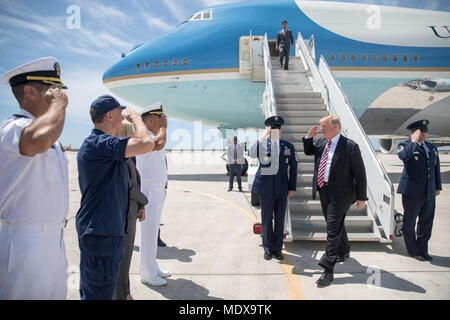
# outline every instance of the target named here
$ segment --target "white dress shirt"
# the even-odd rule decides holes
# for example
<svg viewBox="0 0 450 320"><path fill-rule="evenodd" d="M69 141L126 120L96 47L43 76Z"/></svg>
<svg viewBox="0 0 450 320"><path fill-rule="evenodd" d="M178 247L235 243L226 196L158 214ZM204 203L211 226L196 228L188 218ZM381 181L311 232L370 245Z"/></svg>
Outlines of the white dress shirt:
<svg viewBox="0 0 450 320"><path fill-rule="evenodd" d="M165 185L168 179L167 170L167 166L166 153L164 148L160 150L155 150L142 154L136 156L137 164L136 166L140 174L141 178L142 184L149 183L155 183ZM150 130L149 133L154 140L156 136L151 131Z"/></svg>
<svg viewBox="0 0 450 320"><path fill-rule="evenodd" d="M327 182L328 182L331 165L335 150L338 142L341 135L339 132L336 136L331 139L331 143L330 148L328 154L327 160L324 173L324 181ZM325 148L323 152L324 153L326 148ZM323 158L323 153L322 156Z"/></svg>

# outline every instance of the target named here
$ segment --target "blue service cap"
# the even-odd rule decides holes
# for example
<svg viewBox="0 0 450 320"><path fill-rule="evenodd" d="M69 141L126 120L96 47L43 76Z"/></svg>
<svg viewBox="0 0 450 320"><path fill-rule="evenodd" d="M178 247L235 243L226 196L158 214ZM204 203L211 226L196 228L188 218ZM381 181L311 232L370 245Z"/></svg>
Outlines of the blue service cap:
<svg viewBox="0 0 450 320"><path fill-rule="evenodd" d="M90 113L92 120L95 116L106 113L118 107L122 109L122 110L126 108L126 107L121 105L115 98L110 95L102 95L93 101L90 108Z"/></svg>
<svg viewBox="0 0 450 320"><path fill-rule="evenodd" d="M431 121L427 120L423 119L425 120L419 120L412 123L407 126L406 129L412 131L419 129L424 132L426 132L428 131L428 127L427 127L430 122Z"/></svg>
<svg viewBox="0 0 450 320"><path fill-rule="evenodd" d="M274 116L267 118L264 123L266 127L267 126L280 126L284 125L284 119L282 117L278 116Z"/></svg>

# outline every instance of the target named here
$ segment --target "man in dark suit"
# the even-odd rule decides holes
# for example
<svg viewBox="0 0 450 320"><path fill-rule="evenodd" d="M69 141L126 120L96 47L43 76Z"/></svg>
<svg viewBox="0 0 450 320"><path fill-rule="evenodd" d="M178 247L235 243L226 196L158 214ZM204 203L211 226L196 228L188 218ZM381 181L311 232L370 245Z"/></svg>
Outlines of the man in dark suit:
<svg viewBox="0 0 450 320"><path fill-rule="evenodd" d="M292 32L291 30L287 29L287 22L288 21L284 20L282 21L282 25L283 29L278 32L277 37L276 50L279 50L280 62L280 67L283 67L283 57L285 57L284 69L288 71L289 59L290 45L294 45L294 41L293 37Z"/></svg>
<svg viewBox="0 0 450 320"><path fill-rule="evenodd" d="M318 264L326 270L316 282L319 286L325 286L333 281L333 274L335 262L342 262L349 257L350 249L344 223L346 214L352 204L356 201L358 209L363 209L367 200L366 191L367 184L364 165L358 145L353 141L340 134L341 126L339 116L327 116L320 120L321 129L324 137L319 139L315 145L313 139L319 131L318 126L313 126L303 140L305 155L315 155L315 167L313 181L313 199L319 190L320 199L323 212L327 225L327 240L326 251Z"/></svg>
<svg viewBox="0 0 450 320"><path fill-rule="evenodd" d="M404 210L403 229L403 234L406 247L409 254L416 259L420 261L431 261L432 257L428 253L428 242L431 236L433 222L435 210L435 200L442 189L439 155L436 146L430 142L426 141L429 121L427 120L420 120L407 125L407 130L411 130L411 135L410 139L400 143L397 150L398 157L403 161L404 167L397 191L397 193L402 194L402 201ZM417 232L416 231L416 220L418 216Z"/></svg>
<svg viewBox="0 0 450 320"><path fill-rule="evenodd" d="M249 154L250 157L259 159L260 165L256 173L252 187L252 193L256 193L260 196L261 211L262 233L264 253L264 258L269 261L273 256L280 261L285 257L281 253L283 242L283 237L286 207L287 207L287 198L293 196L296 189L297 175L297 163L294 146L289 142L279 139L281 127L284 123L284 119L278 116L268 117L265 122L266 130L260 138L251 148ZM289 167L289 177L288 174L288 165Z"/></svg>

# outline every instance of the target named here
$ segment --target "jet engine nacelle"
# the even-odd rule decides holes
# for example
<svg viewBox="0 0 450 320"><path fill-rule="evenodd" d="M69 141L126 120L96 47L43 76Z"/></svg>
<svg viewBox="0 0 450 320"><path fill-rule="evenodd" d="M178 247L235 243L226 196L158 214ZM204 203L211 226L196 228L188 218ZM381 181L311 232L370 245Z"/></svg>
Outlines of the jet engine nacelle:
<svg viewBox="0 0 450 320"><path fill-rule="evenodd" d="M393 139L380 139L378 140L380 147L381 151L386 154L392 154L395 150L397 145L397 141Z"/></svg>

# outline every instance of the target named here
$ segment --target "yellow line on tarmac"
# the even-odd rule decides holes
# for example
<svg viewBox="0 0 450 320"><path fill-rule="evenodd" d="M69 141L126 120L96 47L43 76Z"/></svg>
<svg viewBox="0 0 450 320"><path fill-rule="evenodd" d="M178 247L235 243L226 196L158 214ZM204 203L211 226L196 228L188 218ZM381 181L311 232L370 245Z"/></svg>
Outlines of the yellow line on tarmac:
<svg viewBox="0 0 450 320"><path fill-rule="evenodd" d="M186 191L202 195L216 200L222 202L244 214L251 219L253 223L259 222L258 221L257 217L246 210L237 205L232 202L216 196L208 193L193 190L189 189L174 187L172 186L168 188L172 188L181 191Z"/></svg>
<svg viewBox="0 0 450 320"><path fill-rule="evenodd" d="M300 282L299 276L293 273L294 265L291 259L284 248L283 253L285 257L281 262L282 268L284 275L288 293L289 300L304 300L305 296ZM254 223L259 222L258 218L253 214L241 207L237 205L232 202L214 195L207 193L194 190L170 186L169 189L174 189L179 191L196 193L216 200L222 202L246 215Z"/></svg>

